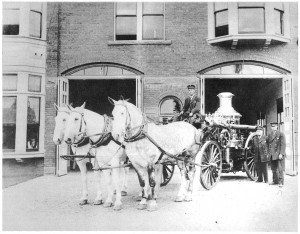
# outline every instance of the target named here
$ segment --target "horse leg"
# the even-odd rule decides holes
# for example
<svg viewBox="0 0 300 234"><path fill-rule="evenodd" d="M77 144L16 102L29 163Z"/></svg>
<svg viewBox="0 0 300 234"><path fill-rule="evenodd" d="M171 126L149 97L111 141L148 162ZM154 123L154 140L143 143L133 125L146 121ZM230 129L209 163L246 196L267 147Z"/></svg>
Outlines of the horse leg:
<svg viewBox="0 0 300 234"><path fill-rule="evenodd" d="M185 162L179 161L178 160L177 164L180 170L181 178L181 182L180 189L175 200L175 202L182 202L185 198L186 192L187 180L187 176L186 169L184 163Z"/></svg>
<svg viewBox="0 0 300 234"><path fill-rule="evenodd" d="M97 195L94 201L94 205L99 205L103 204L103 200L101 186L101 170L100 172L99 167L97 159L95 158L96 159L92 159L93 168L94 172L94 180L96 185L97 191Z"/></svg>
<svg viewBox="0 0 300 234"><path fill-rule="evenodd" d="M185 198L185 201L192 201L193 185L195 173L196 170L195 165L190 165L189 168L188 175L189 179L187 189L187 194Z"/></svg>
<svg viewBox="0 0 300 234"><path fill-rule="evenodd" d="M116 210L121 210L122 208L121 195L120 178L120 169L118 168L114 168L116 169L112 169L112 174L113 184L116 191L116 198L115 203L113 209Z"/></svg>
<svg viewBox="0 0 300 234"><path fill-rule="evenodd" d="M155 176L155 172L154 165L150 165L152 166L148 166L148 171L149 181L150 189L149 202L147 208L148 211L153 211L157 210L157 208L156 197L157 197L155 189L156 185Z"/></svg>
<svg viewBox="0 0 300 234"><path fill-rule="evenodd" d="M123 167L125 168L121 168L120 171L120 177L122 180L122 185L121 194L122 196L126 196L127 194L128 184L129 168L130 167Z"/></svg>
<svg viewBox="0 0 300 234"><path fill-rule="evenodd" d="M103 206L106 207L111 207L113 203L113 199L112 201L113 195L113 186L112 181L111 170L103 170L103 172L105 179L108 191L107 199L106 200Z"/></svg>
<svg viewBox="0 0 300 234"><path fill-rule="evenodd" d="M147 192L147 188L145 188L145 176L142 168L138 166L133 164L133 168L134 168L138 176L139 182L142 189L141 192L141 200L139 204L138 205L137 209L142 210L147 208L147 201L148 197Z"/></svg>
<svg viewBox="0 0 300 234"><path fill-rule="evenodd" d="M161 164L156 164L155 167L155 178L156 184L155 189L156 187L155 193L155 197L153 198L157 199L160 187L162 176L163 165Z"/></svg>
<svg viewBox="0 0 300 234"><path fill-rule="evenodd" d="M79 205L84 205L88 203L88 195L87 178L87 172L86 161L84 160L76 160L79 168L80 169L82 185L82 198L81 196Z"/></svg>

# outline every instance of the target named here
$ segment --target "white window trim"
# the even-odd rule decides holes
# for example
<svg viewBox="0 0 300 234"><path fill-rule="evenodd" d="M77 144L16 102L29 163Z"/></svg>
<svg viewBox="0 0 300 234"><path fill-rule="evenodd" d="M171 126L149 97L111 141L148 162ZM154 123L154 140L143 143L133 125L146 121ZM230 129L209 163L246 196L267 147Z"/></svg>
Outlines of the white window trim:
<svg viewBox="0 0 300 234"><path fill-rule="evenodd" d="M163 36L163 40L144 40L142 39L143 29L143 6L143 2L137 2L137 15L136 13L137 21L137 40L116 40L116 11L117 3L114 3L114 41L109 41L108 43L109 45L126 44L140 44L136 42L145 42L141 44L152 44L150 43L157 44L171 44L171 42L170 40L165 43L166 34L165 25L165 3L163 3L164 24L163 28L164 30Z"/></svg>

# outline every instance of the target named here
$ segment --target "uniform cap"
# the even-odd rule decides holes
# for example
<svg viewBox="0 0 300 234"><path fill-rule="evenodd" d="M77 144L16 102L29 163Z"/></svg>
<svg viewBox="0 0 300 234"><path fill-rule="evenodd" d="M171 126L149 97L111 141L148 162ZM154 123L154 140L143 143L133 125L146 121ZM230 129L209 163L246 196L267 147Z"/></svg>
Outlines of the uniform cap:
<svg viewBox="0 0 300 234"><path fill-rule="evenodd" d="M188 85L187 88L190 89L195 89L195 85Z"/></svg>

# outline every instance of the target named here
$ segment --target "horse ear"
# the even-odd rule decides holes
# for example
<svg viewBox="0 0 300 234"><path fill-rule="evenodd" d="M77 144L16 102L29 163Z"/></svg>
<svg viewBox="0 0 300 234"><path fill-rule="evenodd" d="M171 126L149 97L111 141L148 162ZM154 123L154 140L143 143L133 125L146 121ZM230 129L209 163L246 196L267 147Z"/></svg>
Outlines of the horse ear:
<svg viewBox="0 0 300 234"><path fill-rule="evenodd" d="M128 101L132 98L127 98L129 99L125 99L125 101L130 102Z"/></svg>
<svg viewBox="0 0 300 234"><path fill-rule="evenodd" d="M108 97L109 102L113 105L115 105L115 103L116 101L110 97Z"/></svg>
<svg viewBox="0 0 300 234"><path fill-rule="evenodd" d="M75 109L69 105L66 105L69 110L72 111Z"/></svg>
<svg viewBox="0 0 300 234"><path fill-rule="evenodd" d="M120 99L123 100L124 100L124 97L121 95L120 94Z"/></svg>
<svg viewBox="0 0 300 234"><path fill-rule="evenodd" d="M86 103L85 101L81 107L83 110L85 107Z"/></svg>
<svg viewBox="0 0 300 234"><path fill-rule="evenodd" d="M69 106L73 107L73 103L70 103Z"/></svg>

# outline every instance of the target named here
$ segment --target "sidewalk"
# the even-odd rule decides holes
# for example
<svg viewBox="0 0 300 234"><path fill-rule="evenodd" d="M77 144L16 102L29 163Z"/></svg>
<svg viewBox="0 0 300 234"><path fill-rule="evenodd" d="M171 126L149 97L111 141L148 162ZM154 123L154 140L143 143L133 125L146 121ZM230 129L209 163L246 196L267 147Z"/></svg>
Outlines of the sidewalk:
<svg viewBox="0 0 300 234"><path fill-rule="evenodd" d="M174 176L168 185L160 190L158 201L158 210L154 212L136 209L137 204L135 200L140 190L134 170L130 171L128 196L123 197L123 210L117 212L112 209L101 206L94 206L92 202L96 194L92 172L88 173L90 194L89 198L90 202L87 206L79 206L78 202L81 195L80 173L71 173L63 177L47 176L40 177L2 190L3 198L3 230L8 231L14 230L19 231L59 231L159 231L258 231L262 232L285 231L297 232L298 228L298 177L285 176L285 185L282 189L262 183L256 183L248 179L245 173L229 174L223 174L220 181L214 189L208 191L203 189L197 179L195 179L196 187L192 202L175 203L174 200L179 188L180 179L177 167Z"/></svg>

